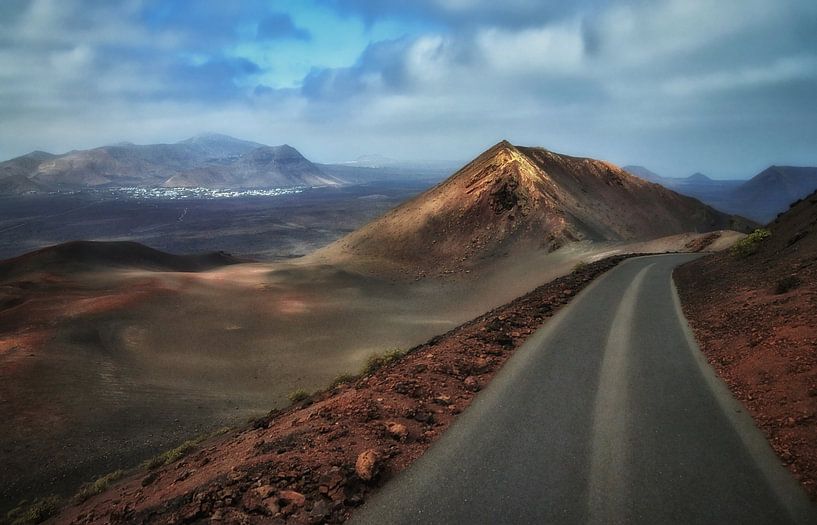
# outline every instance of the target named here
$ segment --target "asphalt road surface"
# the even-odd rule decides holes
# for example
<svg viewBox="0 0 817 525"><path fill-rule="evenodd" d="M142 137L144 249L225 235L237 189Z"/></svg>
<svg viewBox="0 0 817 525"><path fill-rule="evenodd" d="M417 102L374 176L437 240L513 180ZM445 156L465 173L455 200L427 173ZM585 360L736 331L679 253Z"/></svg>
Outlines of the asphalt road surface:
<svg viewBox="0 0 817 525"><path fill-rule="evenodd" d="M533 335L443 436L422 458L383 488L352 520L359 524L500 524L504 523L605 524L628 523L741 524L817 523L817 513L799 486L778 461L767 442L702 357L682 315L671 277L673 268L695 255L667 255L629 259L600 278Z"/></svg>

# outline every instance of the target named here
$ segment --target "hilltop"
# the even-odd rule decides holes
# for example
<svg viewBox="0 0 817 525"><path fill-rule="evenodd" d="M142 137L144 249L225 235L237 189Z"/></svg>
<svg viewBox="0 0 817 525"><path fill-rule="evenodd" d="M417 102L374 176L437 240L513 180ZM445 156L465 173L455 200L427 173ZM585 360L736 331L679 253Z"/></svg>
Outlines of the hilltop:
<svg viewBox="0 0 817 525"><path fill-rule="evenodd" d="M199 255L176 255L163 252L135 242L123 242L73 241L41 249L13 258L0 261L0 282L20 279L31 274L54 273L63 274L81 272L90 272L108 269L123 268L175 272L193 272L207 270L244 261L239 260L224 252L217 252Z"/></svg>
<svg viewBox="0 0 817 525"><path fill-rule="evenodd" d="M517 147L504 140L490 148L445 181L317 253L315 257L328 262L348 262L374 267L399 267L419 276L469 269L504 255L541 250L550 252L575 241L622 241L645 240L687 232L702 232L726 229L745 231L751 226L751 221L719 212L695 199L678 194L659 185L644 181L605 161L561 155L542 148Z"/></svg>

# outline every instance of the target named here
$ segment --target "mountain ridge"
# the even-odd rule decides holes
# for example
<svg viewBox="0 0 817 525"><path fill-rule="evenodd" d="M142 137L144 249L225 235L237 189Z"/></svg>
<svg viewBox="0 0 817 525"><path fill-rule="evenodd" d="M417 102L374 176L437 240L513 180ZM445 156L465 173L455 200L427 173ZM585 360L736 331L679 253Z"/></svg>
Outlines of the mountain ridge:
<svg viewBox="0 0 817 525"><path fill-rule="evenodd" d="M774 219L776 215L786 211L791 203L807 196L817 189L817 167L809 167L778 165L772 165L750 178L735 180L713 179L701 173L697 173L685 178L663 177L642 166L631 165L624 168L628 172L642 179L657 183L677 192L697 198L723 211L740 214L764 223Z"/></svg>
<svg viewBox="0 0 817 525"><path fill-rule="evenodd" d="M84 150L75 150L59 155L36 151L0 163L0 190L9 193L32 191L52 191L121 186L154 187L191 186L214 188L260 188L304 186L335 186L345 183L340 179L324 172L289 145L269 146L220 134L205 133L171 144L138 145L123 143Z"/></svg>

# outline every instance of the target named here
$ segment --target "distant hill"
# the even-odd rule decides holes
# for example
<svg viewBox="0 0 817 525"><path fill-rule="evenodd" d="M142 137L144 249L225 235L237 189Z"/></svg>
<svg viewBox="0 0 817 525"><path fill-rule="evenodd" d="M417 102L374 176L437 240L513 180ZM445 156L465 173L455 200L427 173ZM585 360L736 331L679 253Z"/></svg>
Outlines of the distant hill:
<svg viewBox="0 0 817 525"><path fill-rule="evenodd" d="M41 151L35 151L8 161L0 163L0 181L7 178L26 177L38 168L38 166L44 162L57 157L56 155Z"/></svg>
<svg viewBox="0 0 817 525"><path fill-rule="evenodd" d="M452 161L430 161L426 160L402 161L381 155L373 154L359 157L351 161L345 161L332 164L321 164L320 168L325 172L336 176L351 183L358 184L366 184L374 182L437 182L446 178L456 171L463 163Z"/></svg>
<svg viewBox="0 0 817 525"><path fill-rule="evenodd" d="M135 242L115 242L73 241L37 250L11 259L0 261L0 282L16 279L36 273L44 273L65 274L115 268L183 272L197 272L237 263L241 261L223 252L217 252L200 255L174 255L157 250Z"/></svg>
<svg viewBox="0 0 817 525"><path fill-rule="evenodd" d="M715 182L715 181L706 175L700 172L696 172L685 179L686 181L691 182L707 184L711 184Z"/></svg>
<svg viewBox="0 0 817 525"><path fill-rule="evenodd" d="M309 186L330 186L339 185L343 182L338 178L325 172L302 156L296 149L286 145L274 147L264 146L253 149L235 158L233 162L217 164L215 163L185 171L168 179L163 185L169 187L215 187L248 188Z"/></svg>
<svg viewBox="0 0 817 525"><path fill-rule="evenodd" d="M720 210L741 215L765 224L781 213L786 211L791 203L808 195L817 189L817 167L770 166L749 180L715 180L701 173L697 173L685 178L677 178L663 177L641 166L626 166L625 170L639 178L660 184L677 192L697 198Z"/></svg>
<svg viewBox="0 0 817 525"><path fill-rule="evenodd" d="M729 208L733 210L743 210L749 216L764 223L774 219L776 215L787 210L790 204L808 195L817 190L817 167L771 166L737 188L730 196Z"/></svg>
<svg viewBox="0 0 817 525"><path fill-rule="evenodd" d="M440 273L445 267L467 268L496 257L522 250L554 250L570 242L584 240L604 241L650 239L684 232L726 229L747 230L751 221L719 212L695 199L683 196L656 184L643 181L604 161L560 155L541 148L516 147L503 140L442 183L319 252L317 256L332 261L356 260L385 262L409 267L411 272L426 274Z"/></svg>
<svg viewBox="0 0 817 525"><path fill-rule="evenodd" d="M647 181L659 183L665 180L666 178L661 176L654 172L643 166L632 165L628 165L623 167L622 169L635 176Z"/></svg>
<svg viewBox="0 0 817 525"><path fill-rule="evenodd" d="M0 177L0 194L19 194L42 191L43 187L39 184L29 179L24 174L16 174L4 177Z"/></svg>
<svg viewBox="0 0 817 525"><path fill-rule="evenodd" d="M237 157L258 148L265 147L264 144L238 139L227 135L214 133L203 133L177 143L197 149L203 155L213 159L224 159Z"/></svg>
<svg viewBox="0 0 817 525"><path fill-rule="evenodd" d="M0 191L8 193L43 190L47 191L130 186L144 187L193 186L212 188L261 188L307 186L330 186L342 184L340 179L323 171L290 146L271 147L218 134L204 134L173 144L136 145L125 143L85 150L74 151L61 155L35 152L0 163Z"/></svg>
<svg viewBox="0 0 817 525"><path fill-rule="evenodd" d="M745 181L721 180L715 180L702 173L697 172L687 177L664 177L642 166L632 165L621 168L625 171L641 179L658 183L670 189L685 189L695 191L696 188L703 185L734 185Z"/></svg>

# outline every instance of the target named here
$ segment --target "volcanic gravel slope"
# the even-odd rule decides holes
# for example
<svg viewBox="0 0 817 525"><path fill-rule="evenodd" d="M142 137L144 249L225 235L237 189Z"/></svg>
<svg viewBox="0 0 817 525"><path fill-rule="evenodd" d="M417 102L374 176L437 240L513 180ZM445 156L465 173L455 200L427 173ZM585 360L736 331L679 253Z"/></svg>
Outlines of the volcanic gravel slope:
<svg viewBox="0 0 817 525"><path fill-rule="evenodd" d="M409 351L404 357L368 375L317 394L285 410L257 420L247 428L204 443L183 459L150 471L141 470L109 490L77 506L68 507L56 519L56 523L197 523L211 519L227 523L341 523L378 487L419 458L534 330L595 278L630 256L615 256L586 265L472 321Z"/></svg>
<svg viewBox="0 0 817 525"><path fill-rule="evenodd" d="M553 250L576 240L613 241L651 239L686 232L704 232L722 229L745 231L751 224L746 219L721 213L695 199L683 196L663 187L637 178L608 162L557 154L541 148L516 147L504 140L488 150L442 183L315 254L329 263L343 261L359 265L368 263L371 268L407 267L416 276L462 271L507 254L543 249Z"/></svg>
<svg viewBox="0 0 817 525"><path fill-rule="evenodd" d="M767 226L772 235L761 242L754 254L741 257L727 251L695 261L679 268L675 275L684 311L708 360L728 384L736 397L745 404L779 456L812 496L817 498L817 192L796 203Z"/></svg>

